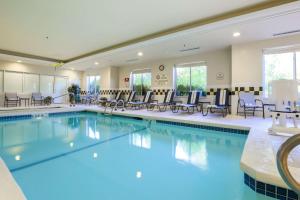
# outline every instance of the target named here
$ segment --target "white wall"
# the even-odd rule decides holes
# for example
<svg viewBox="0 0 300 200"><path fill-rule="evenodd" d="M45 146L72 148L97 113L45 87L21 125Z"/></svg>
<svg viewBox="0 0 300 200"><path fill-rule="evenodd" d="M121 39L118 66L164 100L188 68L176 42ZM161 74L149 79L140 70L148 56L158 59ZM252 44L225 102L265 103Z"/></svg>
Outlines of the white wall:
<svg viewBox="0 0 300 200"><path fill-rule="evenodd" d="M30 64L24 63L20 63L5 61L0 61L0 70L3 75L3 71L8 72L10 71L24 73L28 73L42 75L48 75L66 78L69 85L73 83L80 84L81 86L83 72L79 71L67 70L63 70L59 69L55 70L55 68L50 66L41 66ZM3 82L2 82L0 90L0 104L2 107L3 103L5 88L10 88L9 87L9 85L8 85L3 88ZM31 96L31 92L24 92L20 90L21 91L15 91L21 96ZM54 95L55 97L55 94L42 94L45 95ZM4 82L4 84L11 84L11 83Z"/></svg>
<svg viewBox="0 0 300 200"><path fill-rule="evenodd" d="M130 73L135 70L149 68L152 72L152 89L163 88L173 88L173 69L176 64L188 63L205 61L207 64L207 88L216 87L227 87L231 86L231 51L229 48L216 51L198 54L196 55L177 58L148 63L135 65L128 67L120 67L119 72L119 89L129 89L129 85L125 83L124 79L127 77L130 77ZM156 79L156 75L162 75L163 74L167 75L168 80L167 84L160 85ZM215 75L219 72L224 73L224 80L217 80ZM165 66L165 69L162 73L159 69L160 64Z"/></svg>
<svg viewBox="0 0 300 200"><path fill-rule="evenodd" d="M119 68L117 67L101 67L103 68L86 70L83 74L82 88L83 90L87 90L87 76L95 75L99 75L100 77L100 90L118 90L119 88ZM114 95L108 95L104 94L101 96L105 96L109 98L110 98Z"/></svg>
<svg viewBox="0 0 300 200"><path fill-rule="evenodd" d="M142 64L140 64L124 67L119 67L119 88L126 90L130 89L130 84L125 82L125 78L129 78L132 71L146 68L151 69L152 75L152 90L161 89L173 89L174 87L173 70L175 65L186 63L201 62L205 61L207 64L207 89L221 87L219 88L230 87L231 85L231 49L229 48L219 50L195 55L177 58L164 60ZM167 82L160 83L156 78L157 75L161 76L165 75L167 78ZM224 80L218 80L215 75L220 72L224 74ZM165 95L161 95L153 97L158 100L162 102L164 96ZM165 65L165 70L160 72L159 67L160 65ZM179 100L186 101L186 98L179 98Z"/></svg>

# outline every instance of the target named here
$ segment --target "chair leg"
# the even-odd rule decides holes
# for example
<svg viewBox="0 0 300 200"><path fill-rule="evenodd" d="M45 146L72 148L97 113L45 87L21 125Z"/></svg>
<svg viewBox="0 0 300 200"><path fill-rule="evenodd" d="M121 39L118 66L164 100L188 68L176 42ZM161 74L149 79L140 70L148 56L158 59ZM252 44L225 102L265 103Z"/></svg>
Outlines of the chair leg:
<svg viewBox="0 0 300 200"><path fill-rule="evenodd" d="M244 105L244 116L246 120L246 107Z"/></svg>

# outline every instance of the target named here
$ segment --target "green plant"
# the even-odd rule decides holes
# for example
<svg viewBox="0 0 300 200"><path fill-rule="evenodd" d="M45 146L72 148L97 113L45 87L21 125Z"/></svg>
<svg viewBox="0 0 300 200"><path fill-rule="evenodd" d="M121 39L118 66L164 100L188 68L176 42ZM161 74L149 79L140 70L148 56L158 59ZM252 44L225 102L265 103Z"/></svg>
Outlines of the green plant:
<svg viewBox="0 0 300 200"><path fill-rule="evenodd" d="M69 98L69 102L72 104L77 103L75 102L80 102L80 89L79 85L73 84L72 85L68 87Z"/></svg>
<svg viewBox="0 0 300 200"><path fill-rule="evenodd" d="M53 99L51 96L48 96L44 98L44 104L46 105L50 105L52 103Z"/></svg>

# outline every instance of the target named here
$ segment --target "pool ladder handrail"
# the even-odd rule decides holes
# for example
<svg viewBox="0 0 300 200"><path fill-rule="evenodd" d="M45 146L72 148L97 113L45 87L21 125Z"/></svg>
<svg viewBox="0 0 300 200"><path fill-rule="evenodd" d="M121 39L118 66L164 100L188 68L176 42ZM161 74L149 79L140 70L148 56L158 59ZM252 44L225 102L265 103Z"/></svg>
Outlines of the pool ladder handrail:
<svg viewBox="0 0 300 200"><path fill-rule="evenodd" d="M124 100L120 99L122 100L118 100L114 106L112 107L111 108L110 114L112 115L112 114L114 110L116 111L120 105L121 103L121 110L124 111L125 109L125 104ZM106 111L108 106L106 106L104 112L104 114L108 114Z"/></svg>
<svg viewBox="0 0 300 200"><path fill-rule="evenodd" d="M300 195L300 184L292 175L289 170L288 165L288 157L290 153L296 146L300 145L300 134L296 134L285 141L280 147L278 151L276 156L276 160L277 166L279 173L286 184L295 192L299 195Z"/></svg>
<svg viewBox="0 0 300 200"><path fill-rule="evenodd" d="M121 110L124 111L125 109L125 104L124 100L120 99L122 100L118 100L114 107L111 111L111 115L114 110L117 111L118 108L121 103Z"/></svg>

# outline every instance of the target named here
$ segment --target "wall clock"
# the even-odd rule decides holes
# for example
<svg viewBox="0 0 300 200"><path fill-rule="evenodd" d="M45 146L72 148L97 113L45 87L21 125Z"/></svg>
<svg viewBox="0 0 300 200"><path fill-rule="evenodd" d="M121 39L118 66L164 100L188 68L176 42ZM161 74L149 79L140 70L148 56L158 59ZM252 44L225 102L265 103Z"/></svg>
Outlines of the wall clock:
<svg viewBox="0 0 300 200"><path fill-rule="evenodd" d="M224 78L224 73L220 72L219 71L216 75L216 79L219 80L223 80Z"/></svg>
<svg viewBox="0 0 300 200"><path fill-rule="evenodd" d="M160 65L159 68L160 71L164 71L165 67L164 65Z"/></svg>

